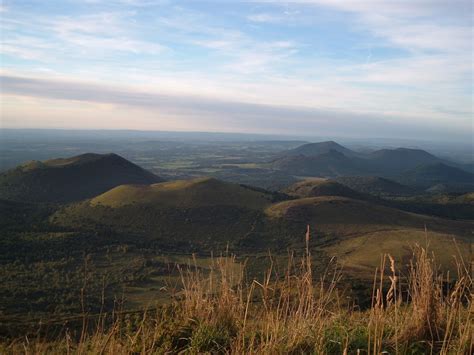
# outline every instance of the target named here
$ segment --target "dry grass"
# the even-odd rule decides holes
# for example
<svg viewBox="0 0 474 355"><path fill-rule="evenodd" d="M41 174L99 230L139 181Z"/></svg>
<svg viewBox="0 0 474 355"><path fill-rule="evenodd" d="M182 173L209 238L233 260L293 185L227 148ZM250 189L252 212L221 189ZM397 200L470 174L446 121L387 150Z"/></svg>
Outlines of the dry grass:
<svg viewBox="0 0 474 355"><path fill-rule="evenodd" d="M146 312L139 317L125 316L121 314L105 315L98 320L94 331L75 334L67 330L56 340L22 338L0 344L0 353L42 354L47 353L87 354L216 353L241 354L379 354L384 352L401 354L412 353L469 354L473 349L473 295L471 266L459 259L456 277L444 276L438 269L433 255L425 248L416 246L407 275L403 275L391 255L383 255L374 276L372 306L363 312L347 305L338 288L342 274L335 261L331 262L323 276L316 281L312 271L308 229L306 236L307 247L304 254L298 257L291 255L285 275L278 275L272 265L261 280L246 280L245 267L234 268L235 259L231 257L215 258L211 273L205 273L195 264L181 271L182 288L176 294L176 301L173 305L154 312ZM106 325L105 319L113 320Z"/></svg>

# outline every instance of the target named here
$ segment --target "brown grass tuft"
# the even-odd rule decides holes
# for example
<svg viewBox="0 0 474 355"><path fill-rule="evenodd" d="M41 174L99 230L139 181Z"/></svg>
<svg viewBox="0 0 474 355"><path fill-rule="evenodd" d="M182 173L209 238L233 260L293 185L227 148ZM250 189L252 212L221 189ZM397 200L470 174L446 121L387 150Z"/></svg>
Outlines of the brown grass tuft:
<svg viewBox="0 0 474 355"><path fill-rule="evenodd" d="M215 258L210 272L205 272L193 261L189 267L180 269L182 286L176 295L176 301L173 305L137 315L118 312L112 315L101 314L96 330L91 332L84 329L77 336L66 330L59 339L24 338L0 344L0 353L50 354L100 354L205 353L240 354L336 354L379 354L385 352L400 354L412 353L469 354L473 349L473 304L472 274L462 259L457 261L457 275L453 278L440 272L436 266L434 256L421 246L416 247L406 276L391 255L382 255L380 267L374 273L372 305L367 311L356 310L343 301L339 287L343 275L335 260L331 260L325 272L316 279L311 262L310 233L309 228L306 234L306 248L302 256L289 253L287 271L279 276L272 264L261 279L246 281L245 263L239 267L235 255Z"/></svg>

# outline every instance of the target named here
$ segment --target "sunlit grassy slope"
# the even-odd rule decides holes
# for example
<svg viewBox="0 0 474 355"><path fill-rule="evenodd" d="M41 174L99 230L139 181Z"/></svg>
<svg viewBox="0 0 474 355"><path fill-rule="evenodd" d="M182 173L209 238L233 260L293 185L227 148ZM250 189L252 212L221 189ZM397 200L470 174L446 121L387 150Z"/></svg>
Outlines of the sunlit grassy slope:
<svg viewBox="0 0 474 355"><path fill-rule="evenodd" d="M264 210L268 217L275 220L282 220L301 224L308 223L315 231L335 237L326 244L322 246L328 255L338 257L341 262L350 266L350 270L365 271L372 270L378 264L381 253L389 253L401 260L410 255L412 247L417 243L424 245L428 243L438 252L440 265L447 268L453 266L453 255L458 255L457 248L461 250L464 257L468 260L471 252L473 223L469 221L450 221L438 218L410 213L364 201L334 196L325 196L286 201L275 204ZM430 231L430 239L426 240L424 226ZM361 275L357 272L358 276L370 276L370 274Z"/></svg>
<svg viewBox="0 0 474 355"><path fill-rule="evenodd" d="M467 249L472 238L473 223L469 221L452 221L403 211L378 204L371 199L366 200L337 196L326 196L286 199L281 195L209 178L201 178L148 185L125 185L117 187L90 200L68 206L57 212L51 219L57 225L70 228L106 229L125 235L135 235L138 239L155 240L174 250L181 251L214 249L228 243L236 250L252 250L256 252L269 249L284 251L289 246L294 247L302 230L309 224L319 238L312 243L329 256L338 256L342 261L354 264L367 253L364 266L375 266L379 259L371 257L385 251L402 256L410 252L410 245L421 239L425 226L433 234L433 244L445 245L455 238L463 249ZM337 183L320 180L297 184L287 191L295 195L327 194L360 195ZM356 247L364 241L369 241L370 248Z"/></svg>
<svg viewBox="0 0 474 355"><path fill-rule="evenodd" d="M425 225L431 230L440 231L454 231L460 235L469 236L471 233L472 223L468 221L463 222L451 221L438 218L411 213L365 201L337 196L321 196L285 201L274 204L265 210L266 215L273 218L283 218L289 221L303 221L316 225L320 229L336 232L342 235L352 235L357 233L370 232L380 230L407 228L423 229Z"/></svg>
<svg viewBox="0 0 474 355"><path fill-rule="evenodd" d="M335 181L324 179L306 179L308 180L301 181L294 184L285 189L284 192L291 196L302 198L308 197L329 196L339 196L352 198L365 199L367 196L339 183Z"/></svg>
<svg viewBox="0 0 474 355"><path fill-rule="evenodd" d="M453 272L456 270L456 261L461 257L465 260L472 260L472 242L454 234L430 232L426 233L422 230L418 229L397 229L399 230L379 231L370 233L344 240L339 241L326 248L327 252L332 255L337 256L339 261L350 274L354 276L369 276L373 271L374 266L379 264L381 255L387 253L393 256L400 264L406 266L408 259L412 254L413 248L417 245L428 247L436 256L436 263L444 270L449 270Z"/></svg>
<svg viewBox="0 0 474 355"><path fill-rule="evenodd" d="M274 196L269 193L256 190L239 185L225 182L210 178L197 178L199 179L173 181L150 185L122 185L94 198L90 202L91 206L96 206L101 205L115 208L132 204L152 204L155 208L160 207L185 207L189 208L206 206L227 205L244 207L252 209L260 209L272 203Z"/></svg>
<svg viewBox="0 0 474 355"><path fill-rule="evenodd" d="M86 228L90 230L105 228L110 229L116 234L135 235L140 238L156 240L174 250L195 250L218 247L219 242L237 244L241 239L248 239L252 244L259 243L263 249L268 241L260 234L254 238L252 233L254 229L262 230L262 225L266 219L262 210L285 196L279 193L271 193L261 190L208 178L200 178L191 180L168 182L150 185L126 185L115 188L90 200L70 205L57 212L51 219L54 224L69 228Z"/></svg>

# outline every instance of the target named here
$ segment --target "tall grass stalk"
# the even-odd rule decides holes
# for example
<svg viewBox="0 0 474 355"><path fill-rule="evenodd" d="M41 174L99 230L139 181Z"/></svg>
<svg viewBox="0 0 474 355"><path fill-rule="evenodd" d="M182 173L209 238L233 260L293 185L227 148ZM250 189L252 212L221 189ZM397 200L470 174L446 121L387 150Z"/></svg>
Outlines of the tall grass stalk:
<svg viewBox="0 0 474 355"><path fill-rule="evenodd" d="M23 338L0 343L0 353L41 354L45 353L90 354L212 353L233 354L379 354L384 352L400 354L412 353L468 354L473 352L473 283L469 267L461 258L457 262L457 275L452 277L439 271L433 255L425 248L418 246L414 249L412 260L405 271L390 254L383 255L374 276L371 308L364 310L356 309L343 300L343 272L333 258L325 271L317 275L313 269L309 228L306 235L306 247L301 256L290 252L286 272L278 274L270 256L270 267L261 279L246 280L245 263L239 263L235 256L214 257L210 271L202 270L195 259L186 267L180 267L181 286L174 296L176 300L172 305L145 312L137 319L120 310L110 315L101 311L95 332L84 328L77 334L66 329L58 339L39 338L35 339ZM94 324L85 320L84 324Z"/></svg>

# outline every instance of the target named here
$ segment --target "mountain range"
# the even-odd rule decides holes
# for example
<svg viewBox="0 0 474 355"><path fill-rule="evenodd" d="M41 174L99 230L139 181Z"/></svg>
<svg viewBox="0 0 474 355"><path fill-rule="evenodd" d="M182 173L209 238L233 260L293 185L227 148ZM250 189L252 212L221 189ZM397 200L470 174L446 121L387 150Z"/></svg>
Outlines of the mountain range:
<svg viewBox="0 0 474 355"><path fill-rule="evenodd" d="M474 175L469 170L469 166L444 160L433 155L423 150L403 148L391 149L383 149L368 153L358 153L331 141L326 142L311 143L280 153L275 159L268 164L270 168L296 176L333 178L350 176L367 177L376 177L389 178L399 183L418 188L427 189L434 185L443 184L449 189L471 189L474 185Z"/></svg>
<svg viewBox="0 0 474 355"><path fill-rule="evenodd" d="M426 225L437 244L457 236L459 243L466 243L471 235L472 223L468 221L455 221L404 211L395 204L382 201L379 196L404 196L417 190L383 178L366 176L339 177L335 180L313 179L298 182L279 192L270 192L262 189L206 177L183 180L166 181L115 154L85 154L69 158L26 163L0 175L0 199L5 200L0 205L11 210L5 225L21 220L24 212L36 209L32 204L42 202L60 204L55 208L36 213L36 220L41 219L41 228L79 233L102 234L137 244L151 243L167 250L186 252L221 249L228 245L235 249L255 252L270 249L282 250L298 241L303 230L310 225L317 235L315 242L323 250L356 262L350 255L360 256L361 250L349 241L364 239L382 238L389 251L398 255L407 254L405 236L412 236L411 242L421 241ZM410 150L382 151L370 154L373 158L354 155L349 157L331 144L313 146L320 154L312 156L290 155L277 160L291 162L295 167L305 168L302 162L311 162L315 173L319 169L333 175L351 172L362 161L385 161L381 157L394 154L410 156ZM457 168L436 162L436 169L415 167L416 175L404 174L406 178L418 185L420 177L429 182L421 187L440 181L468 183L471 176ZM412 164L434 159L429 155L415 151ZM413 166L404 162L404 167Z"/></svg>

